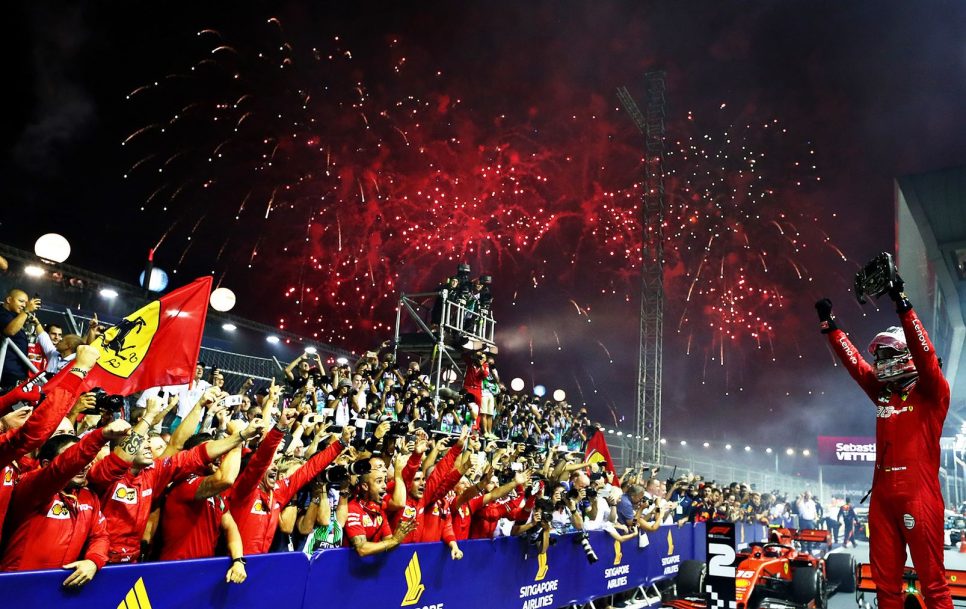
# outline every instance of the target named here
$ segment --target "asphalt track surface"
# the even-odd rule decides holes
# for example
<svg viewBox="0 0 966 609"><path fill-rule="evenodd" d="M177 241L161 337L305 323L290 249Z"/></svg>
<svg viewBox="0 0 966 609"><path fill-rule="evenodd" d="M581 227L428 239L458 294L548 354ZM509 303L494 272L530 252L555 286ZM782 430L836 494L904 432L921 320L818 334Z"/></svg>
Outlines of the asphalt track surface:
<svg viewBox="0 0 966 609"><path fill-rule="evenodd" d="M829 609L854 609L858 606L853 593L838 593L830 597L829 602ZM947 568L954 569L966 570L966 553L960 553L956 548L950 549L945 549L945 565ZM857 562L869 562L869 548L868 543L859 541L857 548L841 549L832 550L835 552L847 552L852 554ZM907 565L912 565L912 560L907 556ZM872 602L872 598L867 597L866 600Z"/></svg>

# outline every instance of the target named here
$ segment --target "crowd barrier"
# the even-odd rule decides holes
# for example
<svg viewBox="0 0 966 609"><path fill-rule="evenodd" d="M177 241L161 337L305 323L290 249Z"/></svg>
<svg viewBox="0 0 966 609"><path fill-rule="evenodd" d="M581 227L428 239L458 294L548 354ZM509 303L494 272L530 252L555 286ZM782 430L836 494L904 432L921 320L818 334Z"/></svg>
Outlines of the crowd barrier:
<svg viewBox="0 0 966 609"><path fill-rule="evenodd" d="M230 564L227 558L111 566L101 570L90 584L78 591L66 591L60 586L68 574L65 570L0 574L0 606L22 609L37 607L135 609L263 609L268 606L286 609L338 607L425 609L532 609L580 604L620 591L674 577L682 560L705 559L705 525L666 526L648 535L645 548L637 539L618 544L606 533L591 532L589 540L599 559L590 565L576 535L561 536L542 558L521 538L463 541L464 559L454 562L442 543L410 544L380 555L360 559L352 549L336 549L320 552L310 558L299 552L248 556L248 580L240 585L225 583L225 574ZM764 540L766 529L758 525L737 525L736 538L739 548L751 541Z"/></svg>

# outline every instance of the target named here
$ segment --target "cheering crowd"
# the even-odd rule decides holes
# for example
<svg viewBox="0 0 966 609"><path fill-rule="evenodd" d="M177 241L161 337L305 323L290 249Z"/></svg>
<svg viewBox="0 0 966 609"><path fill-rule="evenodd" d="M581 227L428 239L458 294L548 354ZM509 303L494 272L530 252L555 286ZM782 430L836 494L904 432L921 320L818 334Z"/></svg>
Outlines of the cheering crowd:
<svg viewBox="0 0 966 609"><path fill-rule="evenodd" d="M584 410L507 391L499 379L493 355L468 351L462 391L434 403L432 385L417 361L398 363L386 345L353 364L325 366L317 355L304 354L290 364L279 379L258 390L250 379L229 394L223 373L200 364L187 385L152 387L128 398L81 390L82 382L102 354L89 344L104 330L95 322L84 337L64 333L54 324L43 325L35 315L40 303L15 289L4 299L0 328L19 345L40 344L51 383L22 385L27 371L16 358L6 357L0 406L0 570L67 569L66 587L84 586L105 564L212 557L221 551L233 559L225 581L239 583L246 579L245 555L351 547L361 556L386 552L406 542L444 542L453 560L460 560L463 540L521 535L541 552L551 543L581 543L591 563L597 559L583 532L601 530L622 541L662 526L718 519L779 524L793 512L806 521L815 503L807 494L793 502L774 494L761 494L743 484L721 485L689 475L663 480L658 470L640 466L617 475L611 462L585 458L585 444L598 431Z"/></svg>

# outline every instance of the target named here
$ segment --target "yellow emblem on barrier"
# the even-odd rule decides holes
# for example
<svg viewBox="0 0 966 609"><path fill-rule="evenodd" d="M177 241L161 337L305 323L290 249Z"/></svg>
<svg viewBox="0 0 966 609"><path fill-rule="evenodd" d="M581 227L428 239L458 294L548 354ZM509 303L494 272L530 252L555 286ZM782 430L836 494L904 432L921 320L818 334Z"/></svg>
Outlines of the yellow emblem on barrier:
<svg viewBox="0 0 966 609"><path fill-rule="evenodd" d="M414 553L405 571L405 576L407 587L407 592L400 606L413 605L417 603L425 590L425 586L421 582L421 570L418 559L417 553Z"/></svg>
<svg viewBox="0 0 966 609"><path fill-rule="evenodd" d="M615 553L614 566L620 565L622 558L622 543L618 540L614 540L614 549Z"/></svg>
<svg viewBox="0 0 966 609"><path fill-rule="evenodd" d="M151 609L151 604L142 578L139 578L134 585L128 592L125 598L117 607L117 609Z"/></svg>
<svg viewBox="0 0 966 609"><path fill-rule="evenodd" d="M158 329L161 305L159 301L153 301L120 321L117 325L109 328L92 344L102 353L97 365L117 376L128 379L143 360L149 349L153 338Z"/></svg>
<svg viewBox="0 0 966 609"><path fill-rule="evenodd" d="M549 566L547 560L547 556L546 551L542 553L538 554L538 570L534 581L540 581L544 579L547 573Z"/></svg>
<svg viewBox="0 0 966 609"><path fill-rule="evenodd" d="M667 538L668 550L667 556L671 556L674 552L674 548L673 537L671 531L672 530L668 530Z"/></svg>

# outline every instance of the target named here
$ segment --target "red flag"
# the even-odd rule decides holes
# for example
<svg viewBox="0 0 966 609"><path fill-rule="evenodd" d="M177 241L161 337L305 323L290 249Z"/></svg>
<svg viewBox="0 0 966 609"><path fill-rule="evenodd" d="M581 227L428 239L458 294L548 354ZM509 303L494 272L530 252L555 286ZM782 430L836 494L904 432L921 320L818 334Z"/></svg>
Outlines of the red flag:
<svg viewBox="0 0 966 609"><path fill-rule="evenodd" d="M592 463L606 462L606 469L612 473L616 477L617 473L606 442L603 432L598 428L588 440L586 447L585 461Z"/></svg>
<svg viewBox="0 0 966 609"><path fill-rule="evenodd" d="M92 344L102 352L98 362L85 379L84 388L101 387L109 394L128 395L152 386L187 384L193 377L198 357L212 283L212 277L203 277L150 303L121 320L117 325L109 328ZM65 368L45 388L48 392L70 368Z"/></svg>

